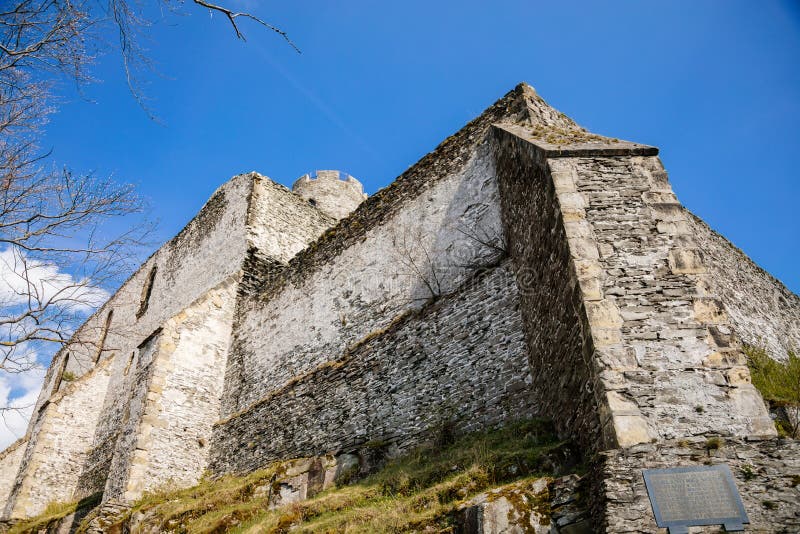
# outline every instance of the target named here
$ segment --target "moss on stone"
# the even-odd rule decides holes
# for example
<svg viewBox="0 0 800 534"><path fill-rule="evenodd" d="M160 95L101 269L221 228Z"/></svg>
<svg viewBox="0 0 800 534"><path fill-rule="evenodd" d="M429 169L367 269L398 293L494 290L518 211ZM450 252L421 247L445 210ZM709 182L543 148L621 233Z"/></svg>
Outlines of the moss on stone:
<svg viewBox="0 0 800 534"><path fill-rule="evenodd" d="M516 423L491 431L459 436L448 448L423 447L387 464L382 470L350 485L332 488L304 501L269 510L270 496L280 489L278 485L297 460L278 462L246 476L227 476L214 480L206 479L196 486L185 490L149 493L127 511L112 520L103 528L124 530L131 527L135 518L138 530L166 532L288 532L390 532L416 530L447 532L453 528L458 510L476 494L495 488L497 495L505 496L524 514L528 524L532 513L545 517L550 508L546 496L537 496L529 489L536 479L550 474L559 467L552 464L551 457L560 456L562 443L557 440L550 423L538 419ZM87 525L85 521L77 532L85 532ZM17 529L17 533L33 531Z"/></svg>

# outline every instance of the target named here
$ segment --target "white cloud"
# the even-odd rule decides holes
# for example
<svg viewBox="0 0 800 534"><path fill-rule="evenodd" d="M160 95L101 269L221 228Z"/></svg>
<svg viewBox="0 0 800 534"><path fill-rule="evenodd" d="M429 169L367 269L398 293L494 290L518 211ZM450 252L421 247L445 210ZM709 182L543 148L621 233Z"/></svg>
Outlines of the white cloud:
<svg viewBox="0 0 800 534"><path fill-rule="evenodd" d="M31 295L40 303L52 302L55 306L68 307L79 312L90 312L106 301L110 296L108 292L92 285L89 281L76 279L68 273L62 272L57 265L48 264L30 257L24 252L11 246L0 251L0 303L7 307L26 305Z"/></svg>
<svg viewBox="0 0 800 534"><path fill-rule="evenodd" d="M0 250L0 318L13 317L42 305L46 306L48 311L38 318L38 322L31 319L15 322L0 327L0 339L14 340L41 327L57 329L66 336L89 313L109 299L109 293L85 280L77 279L58 266L35 259L21 250L11 247ZM0 350L0 357L6 358L4 368L0 370L0 450L4 449L19 438L24 436L46 372L40 365L48 361L40 359L46 344L32 344L26 342ZM28 297L33 295L34 301L29 304ZM25 370L22 372L8 372L13 370Z"/></svg>
<svg viewBox="0 0 800 534"><path fill-rule="evenodd" d="M40 392L45 374L45 370L40 367L23 373L7 373L0 370L0 452L25 434L36 401Z"/></svg>

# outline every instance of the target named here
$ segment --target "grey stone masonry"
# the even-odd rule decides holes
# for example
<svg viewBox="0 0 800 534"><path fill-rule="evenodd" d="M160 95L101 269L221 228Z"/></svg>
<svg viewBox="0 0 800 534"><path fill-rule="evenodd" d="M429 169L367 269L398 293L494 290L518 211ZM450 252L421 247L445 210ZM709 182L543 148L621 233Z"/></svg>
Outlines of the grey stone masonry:
<svg viewBox="0 0 800 534"><path fill-rule="evenodd" d="M197 481L205 468L213 421L217 421L233 313L240 282L250 288L263 263L283 264L335 222L283 186L255 173L237 176L219 188L185 229L154 253L78 331L53 361L31 421L21 460L11 467L13 481L2 503L4 517L17 518L39 513L50 501L69 501L102 492L106 498L134 499L144 491L170 483L189 485ZM78 378L69 382L58 379L67 370Z"/></svg>
<svg viewBox="0 0 800 534"><path fill-rule="evenodd" d="M784 361L790 351L800 356L800 296L793 293L722 236L717 233L695 215L687 213L688 228L698 243L697 254L702 254L710 275L707 280L713 290L724 301L730 322L743 342L753 346L765 349L770 356Z"/></svg>
<svg viewBox="0 0 800 534"><path fill-rule="evenodd" d="M566 496L548 520L516 508L542 493L525 487L509 497L495 493L475 501L470 518L490 531L551 527L551 532L655 532L640 473L644 468L727 462L734 471L756 532L798 532L798 442L779 440L762 398L751 383L742 343L763 346L773 358L782 359L800 343L800 299L685 209L676 199L655 147L592 134L544 102L532 88L522 83L388 185L366 199L360 182L333 170L299 178L292 191L255 172L237 176L219 189L184 230L154 253L84 326L53 361L25 440L0 455L0 506L6 520L39 514L49 502L91 497L120 510L146 492L195 484L207 470L214 476L254 471L273 462L315 457L271 506L307 497L334 471L359 468L448 434L481 430L532 417L552 418L560 436L583 452L594 488L584 500L576 480L558 490ZM62 381L64 370L78 379Z"/></svg>
<svg viewBox="0 0 800 534"><path fill-rule="evenodd" d="M538 390L545 413L561 411L565 391L579 401L569 408L563 428L579 440L595 435L601 447L628 446L652 440L698 435L767 436L776 434L761 397L750 383L744 356L734 337L722 302L713 291L694 236L688 232L686 213L675 198L659 160L632 147L628 156L613 146L606 157L594 147L585 158L577 148L555 156L540 147L529 127L498 127L500 184L508 183L507 207L512 254L531 277L520 293L534 297L523 302L523 315L533 313L527 322L535 374L553 373ZM572 372L566 375L550 350L563 350L573 342ZM559 313L572 313L570 320L552 323L563 332L542 330ZM560 287L566 298L559 301L553 287ZM571 325L575 330L565 337L562 325Z"/></svg>
<svg viewBox="0 0 800 534"><path fill-rule="evenodd" d="M338 220L347 216L361 204L367 197L360 182L349 175L342 176L339 171L327 170L319 170L313 178L307 174L299 178L293 185L292 190L299 195L312 206L318 209L323 213Z"/></svg>
<svg viewBox="0 0 800 534"><path fill-rule="evenodd" d="M595 482L594 495L602 496L595 510L595 530L617 534L650 533L663 533L663 529L657 528L641 472L645 469L683 466L727 464L733 474L746 511L751 523L746 526L746 532L770 534L794 534L800 531L800 441L778 439L748 441L741 438L709 441L703 437L639 445L626 449L617 449L602 453L591 474ZM691 528L691 533L717 533L721 531L720 526Z"/></svg>
<svg viewBox="0 0 800 534"><path fill-rule="evenodd" d="M22 438L15 442L0 453L0 506L7 501L12 490L15 481L16 475L22 462L27 443L27 438Z"/></svg>
<svg viewBox="0 0 800 534"><path fill-rule="evenodd" d="M530 394L532 379L528 370L513 273L506 262L477 274L461 290L397 319L392 325L370 333L335 359L297 376L244 411L230 415L216 425L212 447L211 471L216 474L251 471L279 459L352 451L370 442L402 451L433 438L446 427L456 431L477 430L537 413Z"/></svg>

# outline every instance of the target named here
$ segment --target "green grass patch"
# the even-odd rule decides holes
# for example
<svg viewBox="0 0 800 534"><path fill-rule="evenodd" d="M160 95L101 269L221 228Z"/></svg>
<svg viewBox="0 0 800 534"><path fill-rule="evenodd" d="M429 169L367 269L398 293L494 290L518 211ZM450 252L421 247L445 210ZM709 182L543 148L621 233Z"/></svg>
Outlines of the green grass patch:
<svg viewBox="0 0 800 534"><path fill-rule="evenodd" d="M776 426L779 434L796 438L800 437L800 429L798 423L800 416L800 358L793 352L789 352L787 360L783 362L771 358L764 349L748 346L744 348L753 385L757 388L765 400L770 403L771 407L782 409L788 417L776 419Z"/></svg>
<svg viewBox="0 0 800 534"><path fill-rule="evenodd" d="M513 424L501 429L458 437L450 445L421 447L402 458L390 462L378 472L359 481L327 490L306 501L268 510L269 487L279 480L284 469L280 463L242 477L228 476L215 480L206 480L192 488L146 495L126 515L145 513L144 527L153 531L189 533L235 532L242 533L271 533L294 532L336 533L343 532L398 532L429 529L425 532L448 532L452 530L454 511L466 500L481 492L513 482L576 471L575 465L562 470L560 464L566 446L558 440L547 423L533 420Z"/></svg>
<svg viewBox="0 0 800 534"><path fill-rule="evenodd" d="M14 524L7 532L7 534L20 534L32 532L46 531L50 527L56 525L59 521L81 509L90 509L99 504L102 495L98 493L81 500L67 503L57 502L49 503L42 514L30 519Z"/></svg>

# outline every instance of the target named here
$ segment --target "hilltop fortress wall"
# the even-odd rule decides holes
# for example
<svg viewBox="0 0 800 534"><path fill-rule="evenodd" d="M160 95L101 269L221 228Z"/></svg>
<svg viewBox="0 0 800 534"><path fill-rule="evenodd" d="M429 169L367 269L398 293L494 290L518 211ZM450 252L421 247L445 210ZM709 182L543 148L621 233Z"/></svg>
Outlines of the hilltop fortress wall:
<svg viewBox="0 0 800 534"><path fill-rule="evenodd" d="M375 441L405 449L448 423L461 430L490 426L509 419L529 417L536 412L531 403L531 382L522 335L514 275L505 253L496 179L486 142L462 166L439 178L429 174L426 187L397 204L388 204L367 220L355 214L328 234L327 239L340 240L336 233L364 227L363 236L322 263L310 256L328 254L323 248L303 253L261 290L240 302L229 360L221 422L217 425L212 450L214 472L248 470L278 458L347 450ZM366 202L383 203L385 199L374 197Z"/></svg>
<svg viewBox="0 0 800 534"><path fill-rule="evenodd" d="M6 507L6 516L17 517L37 513L51 500L71 500L75 491L79 497L103 490L117 437L131 415L130 383L141 363L141 344L160 328L165 321L202 294L225 279L237 276L237 265L245 250L245 233L230 231L242 226L247 206L248 188L247 180L234 180L221 187L185 229L146 261L109 301L81 327L71 341L55 358L47 374L29 429L29 442L23 462ZM86 399L74 412L69 408L77 397ZM74 380L64 380L65 373L71 373Z"/></svg>
<svg viewBox="0 0 800 534"><path fill-rule="evenodd" d="M751 260L740 250L695 215L688 213L689 232L694 235L704 256L709 271L708 282L724 303L731 323L743 343L764 349L770 356L779 360L785 360L790 351L800 356L800 296L793 293L771 275Z"/></svg>
<svg viewBox="0 0 800 534"><path fill-rule="evenodd" d="M206 468L214 475L249 472L275 460L328 455L365 464L453 434L538 416L552 419L560 434L578 444L587 459L594 458L589 476L595 519L610 532L656 532L641 478L641 468L718 461L697 453L710 436L731 441L726 460L738 465L740 452L764 482L758 489L739 481L747 507L759 507L765 499L777 504L772 514L753 514L758 527L789 526L800 489L779 483L783 472L792 469L793 445L778 440L764 402L751 383L740 341L759 344L780 360L798 341L800 300L678 204L654 147L592 135L549 106L528 86L520 85L382 190L364 201L359 183L327 171L299 179L297 194L256 174L238 176L219 190L185 231L159 250L83 328L96 336L80 358L53 361L27 440L0 456L0 465L22 464L13 484L0 477L0 490L9 487L6 517L22 517L40 511L53 496L65 500L103 491L103 499L127 502L167 484L192 485ZM139 310L153 266L157 266L145 314ZM76 369L77 380L55 387L62 369ZM96 351L98 364L79 367Z"/></svg>
<svg viewBox="0 0 800 534"><path fill-rule="evenodd" d="M284 262L334 222L288 190L255 173L238 176L219 188L188 226L147 260L117 293L80 328L68 345L58 353L48 371L28 434L28 440L7 499L5 515L16 518L37 513L51 500L65 501L103 491L105 499L132 497L172 480L180 484L194 483L204 471L211 424L217 419L237 286L254 261ZM184 467L157 477L148 471L152 463L174 467L170 460ZM172 442L166 455L164 442Z"/></svg>

